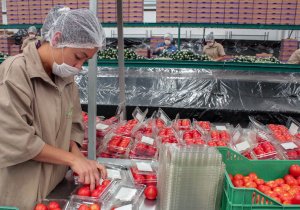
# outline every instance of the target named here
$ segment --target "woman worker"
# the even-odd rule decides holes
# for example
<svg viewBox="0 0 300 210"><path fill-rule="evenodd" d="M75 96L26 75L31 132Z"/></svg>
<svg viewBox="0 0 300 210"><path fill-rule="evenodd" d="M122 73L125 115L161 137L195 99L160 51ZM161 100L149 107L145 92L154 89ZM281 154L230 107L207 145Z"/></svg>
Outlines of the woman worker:
<svg viewBox="0 0 300 210"><path fill-rule="evenodd" d="M207 55L208 56L213 60L218 61L222 60L225 55L226 55L223 47L220 43L216 42L212 31L211 33L207 35L205 40L207 44L204 46L203 50L203 54Z"/></svg>
<svg viewBox="0 0 300 210"><path fill-rule="evenodd" d="M91 58L105 43L105 34L98 20L89 10L81 9L63 12L53 20L55 10L51 10L43 25L43 29L48 29L46 33L46 39L38 50L33 42L25 47L23 53L9 58L0 65L0 187L0 206L14 206L26 210L33 209L35 202L47 196L64 177L68 167L78 174L80 182L87 184L93 189L100 178L106 178L106 168L95 161L86 159L81 153L79 149L83 139L83 130L81 110L77 87L74 81L74 76L80 72L84 62Z"/></svg>

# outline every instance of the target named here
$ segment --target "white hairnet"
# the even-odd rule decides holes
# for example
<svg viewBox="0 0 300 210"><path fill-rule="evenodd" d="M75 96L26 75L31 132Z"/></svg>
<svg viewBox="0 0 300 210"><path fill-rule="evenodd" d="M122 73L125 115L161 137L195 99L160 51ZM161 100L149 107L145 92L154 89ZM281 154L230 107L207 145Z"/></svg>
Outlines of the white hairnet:
<svg viewBox="0 0 300 210"><path fill-rule="evenodd" d="M60 15L50 28L47 36L49 36L50 44L58 48L66 47L77 48L94 48L96 47L101 48L105 47L105 33L102 27L97 18L90 10L86 9L78 9L74 10L70 10ZM55 45L52 44L51 41L53 37L57 32L61 33L61 37Z"/></svg>
<svg viewBox="0 0 300 210"><path fill-rule="evenodd" d="M172 42L173 38L173 35L169 33L168 33L164 35L164 39L169 38Z"/></svg>
<svg viewBox="0 0 300 210"><path fill-rule="evenodd" d="M213 41L214 40L214 36L213 32L211 32L206 36L205 40L208 41Z"/></svg>
<svg viewBox="0 0 300 210"><path fill-rule="evenodd" d="M43 26L41 30L41 34L44 40L46 41L50 41L49 37L49 33L48 33L51 27L53 27L54 22L63 14L71 10L69 9L71 8L61 5L56 5L58 6L54 6L49 12L46 18L45 18Z"/></svg>
<svg viewBox="0 0 300 210"><path fill-rule="evenodd" d="M37 30L35 26L30 26L28 29L28 33L32 33L36 34L37 32Z"/></svg>

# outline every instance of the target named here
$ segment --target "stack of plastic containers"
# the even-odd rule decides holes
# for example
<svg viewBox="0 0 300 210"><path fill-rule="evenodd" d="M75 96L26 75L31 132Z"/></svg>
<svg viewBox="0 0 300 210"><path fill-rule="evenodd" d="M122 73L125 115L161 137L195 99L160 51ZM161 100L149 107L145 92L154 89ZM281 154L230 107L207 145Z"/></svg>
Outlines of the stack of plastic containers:
<svg viewBox="0 0 300 210"><path fill-rule="evenodd" d="M220 202L221 198L225 165L223 164L221 154L215 148L197 145L193 146L168 144L162 146L159 158L158 183L159 194L160 196L159 203L160 209L167 210L199 209L204 210L212 210L220 208Z"/></svg>

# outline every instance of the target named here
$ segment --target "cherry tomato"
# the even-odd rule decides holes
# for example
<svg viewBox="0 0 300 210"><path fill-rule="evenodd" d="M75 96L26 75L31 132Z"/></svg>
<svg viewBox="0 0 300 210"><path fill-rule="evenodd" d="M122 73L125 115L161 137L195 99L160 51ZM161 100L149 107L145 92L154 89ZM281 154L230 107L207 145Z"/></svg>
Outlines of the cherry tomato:
<svg viewBox="0 0 300 210"><path fill-rule="evenodd" d="M90 210L101 210L101 206L98 204L94 204L90 205Z"/></svg>
<svg viewBox="0 0 300 210"><path fill-rule="evenodd" d="M56 201L52 201L48 204L48 208L51 209L60 208L59 202L58 204Z"/></svg>
<svg viewBox="0 0 300 210"><path fill-rule="evenodd" d="M295 164L291 166L290 166L289 170L290 174L296 178L300 176L300 166L296 164Z"/></svg>
<svg viewBox="0 0 300 210"><path fill-rule="evenodd" d="M157 196L158 192L156 187L152 185L148 186L147 186L144 191L145 197L150 200L155 200Z"/></svg>
<svg viewBox="0 0 300 210"><path fill-rule="evenodd" d="M91 192L89 188L89 185L88 187L84 186L84 187L79 188L77 192L77 195L82 196L91 196Z"/></svg>
<svg viewBox="0 0 300 210"><path fill-rule="evenodd" d="M48 207L44 204L39 203L39 205L38 203L35 207L35 210L48 210Z"/></svg>
<svg viewBox="0 0 300 210"><path fill-rule="evenodd" d="M81 204L79 208L77 209L80 210L90 210L89 206L85 204Z"/></svg>

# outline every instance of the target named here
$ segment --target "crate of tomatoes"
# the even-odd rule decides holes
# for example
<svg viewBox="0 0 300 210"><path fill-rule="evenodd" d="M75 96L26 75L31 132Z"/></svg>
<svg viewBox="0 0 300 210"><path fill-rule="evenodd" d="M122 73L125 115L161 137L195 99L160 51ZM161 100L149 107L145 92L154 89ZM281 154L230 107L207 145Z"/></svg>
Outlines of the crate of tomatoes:
<svg viewBox="0 0 300 210"><path fill-rule="evenodd" d="M249 160L242 156L238 153L228 148L222 147L224 148L218 148L223 157L223 160L226 165L226 176L224 184L224 188L222 202L222 210L238 210L245 209L258 210L300 209L300 161L292 160Z"/></svg>

